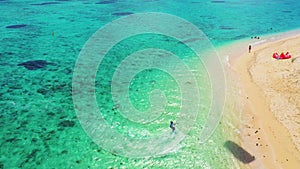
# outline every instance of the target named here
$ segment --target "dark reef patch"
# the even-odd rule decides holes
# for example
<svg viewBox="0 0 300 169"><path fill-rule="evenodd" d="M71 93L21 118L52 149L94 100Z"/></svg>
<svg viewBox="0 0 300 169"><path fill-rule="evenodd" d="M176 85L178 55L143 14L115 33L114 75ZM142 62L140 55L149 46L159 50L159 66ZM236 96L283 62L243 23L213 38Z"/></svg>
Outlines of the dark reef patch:
<svg viewBox="0 0 300 169"><path fill-rule="evenodd" d="M26 156L27 160L28 159L36 158L37 152L42 150L38 149L34 149L31 153Z"/></svg>
<svg viewBox="0 0 300 169"><path fill-rule="evenodd" d="M293 11L287 10L285 10L281 12L285 13L291 13Z"/></svg>
<svg viewBox="0 0 300 169"><path fill-rule="evenodd" d="M12 25L6 26L6 28L13 29L21 28L27 26L26 24L15 24L17 25Z"/></svg>
<svg viewBox="0 0 300 169"><path fill-rule="evenodd" d="M42 150L38 149L35 149L33 150L32 151L32 152L26 156L26 160L20 163L19 167L22 168L24 168L24 165L28 163L29 162L35 161L36 159L37 153Z"/></svg>
<svg viewBox="0 0 300 169"><path fill-rule="evenodd" d="M15 142L21 140L17 138L8 138L10 139L6 139L5 142L9 142L10 143Z"/></svg>
<svg viewBox="0 0 300 169"><path fill-rule="evenodd" d="M31 141L33 143L35 143L39 140L36 138L32 138Z"/></svg>
<svg viewBox="0 0 300 169"><path fill-rule="evenodd" d="M22 62L24 63L19 63L18 66L23 66L27 69L30 70L34 70L44 68L47 64L51 64L44 60L31 60L33 61Z"/></svg>
<svg viewBox="0 0 300 169"><path fill-rule="evenodd" d="M51 112L48 112L47 115L52 117L55 116L55 113Z"/></svg>
<svg viewBox="0 0 300 169"><path fill-rule="evenodd" d="M156 2L160 0L158 0L145 0L142 2Z"/></svg>
<svg viewBox="0 0 300 169"><path fill-rule="evenodd" d="M234 30L235 28L227 26L220 26L219 28L223 30Z"/></svg>
<svg viewBox="0 0 300 169"><path fill-rule="evenodd" d="M215 0L211 1L211 3L225 3L227 1L221 0Z"/></svg>
<svg viewBox="0 0 300 169"><path fill-rule="evenodd" d="M61 122L57 125L60 127L72 127L76 124L75 123L74 121L67 120L65 120Z"/></svg>
<svg viewBox="0 0 300 169"><path fill-rule="evenodd" d="M248 35L242 34L244 35L239 35L232 38L233 40L237 40L242 39L248 37Z"/></svg>
<svg viewBox="0 0 300 169"><path fill-rule="evenodd" d="M113 13L112 15L117 16L124 16L134 14L133 12L115 12L117 13Z"/></svg>
<svg viewBox="0 0 300 169"><path fill-rule="evenodd" d="M97 2L94 4L111 4L116 2L116 0L107 0L103 1Z"/></svg>
<svg viewBox="0 0 300 169"><path fill-rule="evenodd" d="M42 3L31 4L29 5L38 6L51 5L56 4L60 4L60 2L46 2Z"/></svg>
<svg viewBox="0 0 300 169"><path fill-rule="evenodd" d="M49 91L43 88L41 88L37 90L37 93L39 93L43 95L46 95L48 92Z"/></svg>

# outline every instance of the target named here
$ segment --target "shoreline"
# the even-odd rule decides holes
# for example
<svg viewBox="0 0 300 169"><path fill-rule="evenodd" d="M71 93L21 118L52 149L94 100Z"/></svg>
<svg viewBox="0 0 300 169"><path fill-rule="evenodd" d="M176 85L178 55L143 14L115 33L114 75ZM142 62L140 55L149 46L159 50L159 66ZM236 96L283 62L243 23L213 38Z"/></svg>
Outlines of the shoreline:
<svg viewBox="0 0 300 169"><path fill-rule="evenodd" d="M263 86L254 80L261 73L257 73L257 70L253 69L254 64L258 65L262 63L257 63L257 59L260 59L258 55L261 50L267 49L271 46L277 48L284 40L284 43L293 39L299 39L300 43L300 30L295 30L274 35L263 36L259 39L244 40L220 47L219 53L226 57L221 58L225 66L225 71L230 75L226 75L239 82L234 86L237 87L235 92L237 97L236 102L239 102L240 111L238 115L240 120L239 124L240 138L241 146L254 155L256 160L248 164L241 164L242 168L285 168L291 169L300 166L300 151L297 149L296 144L291 135L291 130L286 127L278 118L270 108L271 105L270 96L265 94L265 86ZM252 44L252 53L248 54L248 44ZM272 54L271 52L267 58L271 61L277 61L272 58ZM270 74L269 71L266 76Z"/></svg>

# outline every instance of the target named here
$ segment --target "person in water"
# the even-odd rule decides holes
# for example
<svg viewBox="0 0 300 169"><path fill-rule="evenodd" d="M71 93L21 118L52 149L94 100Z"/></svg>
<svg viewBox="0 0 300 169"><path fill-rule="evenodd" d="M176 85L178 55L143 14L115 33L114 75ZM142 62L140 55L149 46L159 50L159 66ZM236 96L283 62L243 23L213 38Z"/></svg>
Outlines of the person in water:
<svg viewBox="0 0 300 169"><path fill-rule="evenodd" d="M173 133L175 130L175 123L172 121L170 121L170 127L172 130Z"/></svg>

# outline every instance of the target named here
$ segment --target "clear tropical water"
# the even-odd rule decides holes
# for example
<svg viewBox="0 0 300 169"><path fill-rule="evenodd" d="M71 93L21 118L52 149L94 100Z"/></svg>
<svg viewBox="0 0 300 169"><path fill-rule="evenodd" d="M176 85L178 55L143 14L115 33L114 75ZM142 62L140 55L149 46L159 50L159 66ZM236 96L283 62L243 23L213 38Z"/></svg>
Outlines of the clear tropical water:
<svg viewBox="0 0 300 169"><path fill-rule="evenodd" d="M129 38L119 43L106 55L97 72L95 83L96 99L108 124L112 126L120 133L129 137L146 137L169 129L167 124L171 119L176 121L177 114L180 110L179 90L175 80L167 73L157 70L146 70L139 73L132 79L129 89L129 96L137 110L143 111L149 109L149 92L155 89L164 90L167 102L164 114L151 125L137 124L124 119L112 101L110 82L117 67L130 53L141 49L158 47L172 52L176 54L197 72L197 82L201 84L199 90L201 103L195 125L180 144L180 148L174 152L160 157L146 158L132 158L121 156L116 153L104 150L91 140L82 128L77 118L72 99L72 81L74 67L78 56L82 48L91 35L106 24L129 13L152 12L163 12L178 16L194 24L205 33L214 45L218 46L244 38L296 29L300 27L300 4L297 0L268 0L263 2L258 0L236 0L214 1L203 0L193 1L184 0L170 1L147 0L71 1L64 0L50 1L22 1L0 0L0 72L1 76L0 101L0 121L1 131L0 168L218 168L237 168L239 163L223 146L226 140L234 136L234 132L229 130L227 125L230 121L222 121L208 142L200 145L197 140L208 114L208 110L211 103L211 94L207 71L202 64L196 64L195 55L185 46L173 39L157 35L143 35ZM44 60L48 63L43 68L43 62L39 63L40 67L27 69L17 64L34 60Z"/></svg>

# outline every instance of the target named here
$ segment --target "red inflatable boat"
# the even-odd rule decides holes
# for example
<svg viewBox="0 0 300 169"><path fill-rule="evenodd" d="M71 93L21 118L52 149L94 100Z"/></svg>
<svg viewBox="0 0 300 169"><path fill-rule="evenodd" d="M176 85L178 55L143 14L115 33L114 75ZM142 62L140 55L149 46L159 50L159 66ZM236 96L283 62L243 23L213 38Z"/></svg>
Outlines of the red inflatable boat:
<svg viewBox="0 0 300 169"><path fill-rule="evenodd" d="M288 51L285 55L283 52L279 55L278 53L274 53L273 56L273 58L278 59L287 59L291 58L291 56Z"/></svg>

